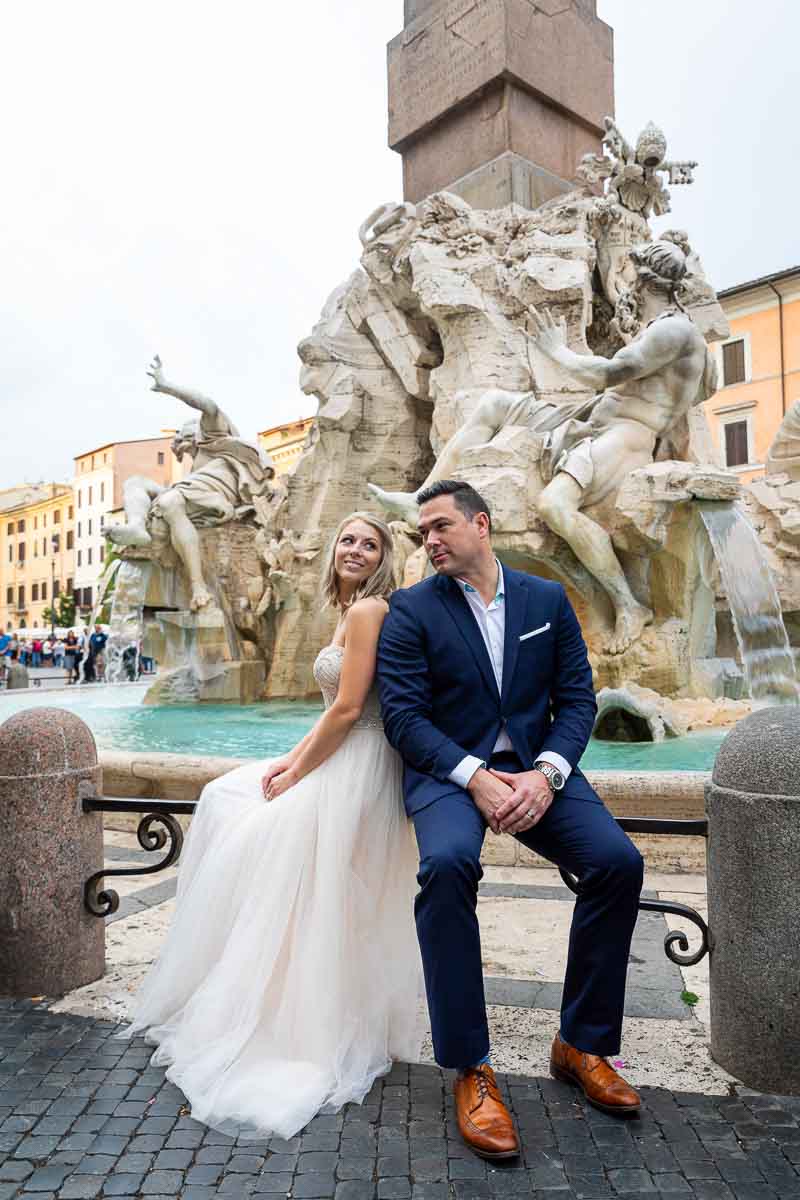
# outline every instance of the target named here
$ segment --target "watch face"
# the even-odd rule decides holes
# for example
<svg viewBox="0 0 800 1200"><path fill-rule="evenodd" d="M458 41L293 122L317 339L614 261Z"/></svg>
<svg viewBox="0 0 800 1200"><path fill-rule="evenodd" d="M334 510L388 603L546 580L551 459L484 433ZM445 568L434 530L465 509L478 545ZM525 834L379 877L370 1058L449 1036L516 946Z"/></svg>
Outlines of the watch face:
<svg viewBox="0 0 800 1200"><path fill-rule="evenodd" d="M563 774L556 769L551 776L552 783L555 790L561 790L565 785L565 780Z"/></svg>

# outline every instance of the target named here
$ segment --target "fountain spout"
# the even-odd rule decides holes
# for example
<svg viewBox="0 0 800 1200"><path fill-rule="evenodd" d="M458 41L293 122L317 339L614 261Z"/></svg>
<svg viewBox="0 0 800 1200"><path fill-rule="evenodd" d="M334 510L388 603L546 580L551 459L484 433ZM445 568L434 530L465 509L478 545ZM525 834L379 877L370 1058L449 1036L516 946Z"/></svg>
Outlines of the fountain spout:
<svg viewBox="0 0 800 1200"><path fill-rule="evenodd" d="M761 543L742 508L731 501L699 500L697 505L710 540L730 606L732 620L742 659L746 681L752 700L770 704L796 704L800 702L800 692L794 660L775 583Z"/></svg>

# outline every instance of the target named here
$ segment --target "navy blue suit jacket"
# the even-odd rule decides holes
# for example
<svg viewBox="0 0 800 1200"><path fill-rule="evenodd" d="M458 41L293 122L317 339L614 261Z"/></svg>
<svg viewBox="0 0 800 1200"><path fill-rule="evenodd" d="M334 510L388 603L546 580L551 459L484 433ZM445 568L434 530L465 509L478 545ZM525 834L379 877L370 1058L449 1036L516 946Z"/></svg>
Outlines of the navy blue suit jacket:
<svg viewBox="0 0 800 1200"><path fill-rule="evenodd" d="M580 627L562 585L503 567L506 612L502 695L498 691L491 663L479 627L456 580L438 575L393 594L378 647L378 681L386 738L405 760L404 789L407 812L411 815L457 788L448 776L467 754L489 761L503 722L521 763L529 770L542 750L554 751L564 757L574 769L566 785L569 793L597 799L588 782L576 768L591 734L596 713L591 671Z"/></svg>

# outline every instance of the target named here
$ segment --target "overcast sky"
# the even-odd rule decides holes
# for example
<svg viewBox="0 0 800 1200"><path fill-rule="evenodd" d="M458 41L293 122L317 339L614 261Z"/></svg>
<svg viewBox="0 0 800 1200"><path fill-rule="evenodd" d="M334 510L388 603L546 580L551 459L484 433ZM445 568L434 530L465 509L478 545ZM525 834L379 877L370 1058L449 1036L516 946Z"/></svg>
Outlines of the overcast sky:
<svg viewBox="0 0 800 1200"><path fill-rule="evenodd" d="M386 147L385 43L402 27L402 0L141 0L123 5L100 0L5 5L0 103L3 113L4 184L0 198L0 392L3 401L0 484L70 477L73 455L112 440L155 435L185 418L181 404L149 392L144 368L157 350L174 379L205 390L228 410L244 435L314 411L315 405L298 391L295 345L311 328L328 293L357 266L359 222L381 201L401 198L400 158ZM673 190L673 213L657 225L686 227L717 288L800 263L800 159L797 130L800 5L788 0L598 0L598 14L615 28L617 119L630 139L651 117L666 130L672 155L699 160L695 186Z"/></svg>

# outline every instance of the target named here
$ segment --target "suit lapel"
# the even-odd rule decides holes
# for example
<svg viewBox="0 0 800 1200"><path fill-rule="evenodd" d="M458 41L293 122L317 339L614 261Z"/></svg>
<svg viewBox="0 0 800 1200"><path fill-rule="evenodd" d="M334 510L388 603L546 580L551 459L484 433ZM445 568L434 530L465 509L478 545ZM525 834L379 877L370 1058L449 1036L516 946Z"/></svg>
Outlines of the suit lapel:
<svg viewBox="0 0 800 1200"><path fill-rule="evenodd" d="M520 644L519 638L524 628L526 615L528 592L520 575L503 567L506 600L502 700L507 699L517 662Z"/></svg>
<svg viewBox="0 0 800 1200"><path fill-rule="evenodd" d="M458 584L448 577L440 576L438 592L441 599L473 655L487 686L495 697L500 698L491 662L478 625ZM508 635L506 630L506 645Z"/></svg>

